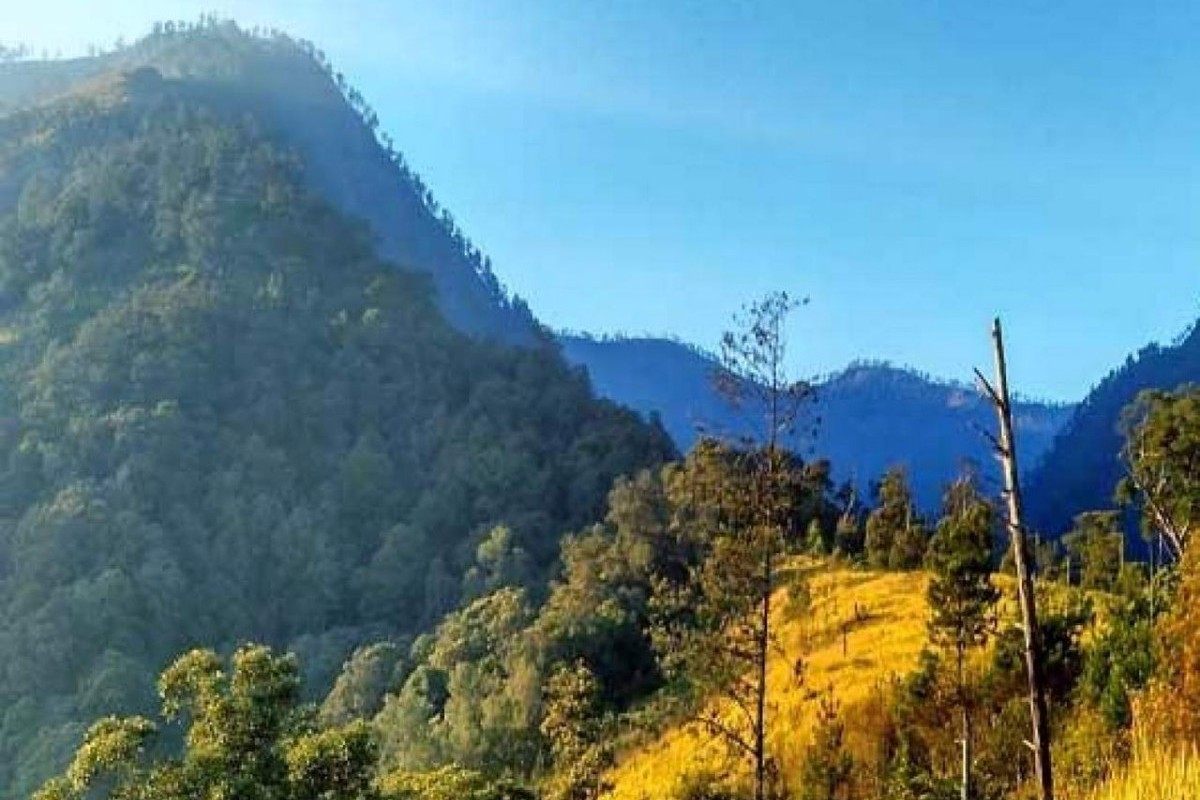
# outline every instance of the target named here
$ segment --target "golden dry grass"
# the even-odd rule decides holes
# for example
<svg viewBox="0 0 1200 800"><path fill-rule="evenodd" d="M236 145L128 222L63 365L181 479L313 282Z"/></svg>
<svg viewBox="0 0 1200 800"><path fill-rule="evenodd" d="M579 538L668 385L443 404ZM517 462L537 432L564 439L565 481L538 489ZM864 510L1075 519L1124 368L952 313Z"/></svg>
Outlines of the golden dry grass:
<svg viewBox="0 0 1200 800"><path fill-rule="evenodd" d="M884 573L815 569L810 572L811 605L804 614L789 613L786 592L781 590L774 605L782 652L771 658L768 681L771 716L770 748L786 781L798 774L818 700L825 692L832 692L849 719L857 706L865 704L877 687L912 670L927 639L925 592L927 577L921 573ZM610 776L613 786L609 800L659 800L676 795L689 774L723 774L736 783L747 775L744 760L730 757L722 743L694 724L673 728L648 745L626 753ZM800 681L792 676L796 658L805 660ZM730 718L726 709L717 706L723 717Z"/></svg>
<svg viewBox="0 0 1200 800"><path fill-rule="evenodd" d="M1122 769L1109 781L1085 796L1086 800L1200 800L1200 758L1194 750L1183 751L1139 745L1131 763Z"/></svg>

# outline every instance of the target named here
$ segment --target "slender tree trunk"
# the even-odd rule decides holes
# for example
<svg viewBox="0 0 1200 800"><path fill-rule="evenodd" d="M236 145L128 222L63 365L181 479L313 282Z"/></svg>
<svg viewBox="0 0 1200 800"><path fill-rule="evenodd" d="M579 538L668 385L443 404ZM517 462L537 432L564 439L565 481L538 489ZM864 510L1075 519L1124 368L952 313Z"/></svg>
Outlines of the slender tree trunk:
<svg viewBox="0 0 1200 800"><path fill-rule="evenodd" d="M962 710L962 769L961 800L970 800L971 794L971 777L970 773L971 765L971 728L969 714L965 706Z"/></svg>
<svg viewBox="0 0 1200 800"><path fill-rule="evenodd" d="M992 334L994 342L997 386L993 389L984 379L983 383L996 407L1000 431L998 449L1003 468L1009 527L1018 581L1018 596L1021 612L1032 724L1032 743L1035 759L1035 769L1041 800L1054 800L1048 711L1041 665L1041 642L1033 584L1028 564L1014 432L1001 325L998 318L994 321Z"/></svg>
<svg viewBox="0 0 1200 800"><path fill-rule="evenodd" d="M757 672L755 724L754 738L755 750L755 800L766 800L766 719L767 665L770 641L769 632L773 570L773 559L769 547L764 554L764 584L762 588L757 659Z"/></svg>
<svg viewBox="0 0 1200 800"><path fill-rule="evenodd" d="M961 769L961 800L970 800L971 794L971 723L965 688L964 667L964 648L959 644L957 651L958 689L961 717L961 756L962 760Z"/></svg>

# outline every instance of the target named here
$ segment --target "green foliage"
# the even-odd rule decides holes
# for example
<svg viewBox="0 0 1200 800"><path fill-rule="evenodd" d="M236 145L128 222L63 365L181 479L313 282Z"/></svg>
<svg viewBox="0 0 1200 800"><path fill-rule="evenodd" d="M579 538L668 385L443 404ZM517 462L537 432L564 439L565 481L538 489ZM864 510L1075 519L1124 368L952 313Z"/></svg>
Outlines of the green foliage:
<svg viewBox="0 0 1200 800"><path fill-rule="evenodd" d="M877 504L866 519L865 550L868 563L874 568L915 569L922 565L929 533L916 510L906 474L902 468L896 467L886 473L876 487Z"/></svg>
<svg viewBox="0 0 1200 800"><path fill-rule="evenodd" d="M449 766L426 772L395 772L385 776L379 781L384 800L536 800L536 796L529 790L507 781L493 781L478 773L455 766Z"/></svg>
<svg viewBox="0 0 1200 800"><path fill-rule="evenodd" d="M550 675L545 688L545 711L541 726L555 764L555 770L546 787L547 800L595 800L609 788L604 774L615 763L611 741L606 736L602 691L599 683L585 664L579 661L572 664L561 666Z"/></svg>
<svg viewBox="0 0 1200 800"><path fill-rule="evenodd" d="M345 724L356 719L368 719L376 714L382 706L385 695L399 684L406 654L399 646L389 642L384 642L358 648L344 665L332 689L326 697L320 709L320 720L327 725Z"/></svg>
<svg viewBox="0 0 1200 800"><path fill-rule="evenodd" d="M849 510L839 515L836 523L833 550L833 554L852 559L858 559L863 553L865 545L865 533L862 520Z"/></svg>
<svg viewBox="0 0 1200 800"><path fill-rule="evenodd" d="M720 777L712 774L701 774L687 777L670 800L745 800L746 795L724 785Z"/></svg>
<svg viewBox="0 0 1200 800"><path fill-rule="evenodd" d="M822 697L820 701L812 737L813 741L805 755L802 767L800 800L842 800L849 797L854 762L845 745L845 725L841 719L836 701L830 697Z"/></svg>
<svg viewBox="0 0 1200 800"><path fill-rule="evenodd" d="M491 775L507 770L531 772L540 748L536 730L539 707L541 675L525 635L534 618L522 591L508 587L479 599L445 618L433 635L422 637L413 646L414 667L397 693L388 696L374 723L380 735L384 766L390 770L429 770L450 762Z"/></svg>
<svg viewBox="0 0 1200 800"><path fill-rule="evenodd" d="M680 467L673 466L616 480L609 497L605 522L563 539L560 553L561 569L541 607L535 613L524 592L512 587L499 588L446 617L433 634L415 640L404 671L374 721L382 742L385 763L390 770L425 771L453 762L487 775L530 774L553 756L553 744L542 729L552 710L545 695L552 677L564 669L585 669L595 685L599 706L619 714L663 684L652 637L663 597L671 596L689 581L697 550L685 530L675 526L676 515L665 481L677 486ZM495 543L501 537L492 534L484 542Z"/></svg>
<svg viewBox="0 0 1200 800"><path fill-rule="evenodd" d="M379 260L367 235L310 193L303 168L230 98L188 80L112 76L105 93L82 93L0 119L0 176L16 201L0 204L0 480L0 706L14 710L0 725L0 786L17 796L64 762L88 718L152 708L149 678L173 653L196 641L225 647L251 638L302 651L311 693L327 689L348 654L366 642L404 637L433 624L461 601L517 582L543 588L563 530L579 530L599 517L613 477L661 462L672 450L664 436L629 413L594 398L584 376L567 369L551 344L518 349L460 335L442 320L426 279ZM372 708L388 686L365 690L337 715Z"/></svg>
<svg viewBox="0 0 1200 800"><path fill-rule="evenodd" d="M1039 625L1042 641L1042 672L1049 702L1067 703L1072 694L1083 669L1085 656L1083 641L1084 633L1096 617L1091 601L1073 592L1054 604L1045 596L1039 598ZM992 653L992 680L1014 687L1024 686L1024 642L1022 632L1015 625L1003 628L997 636Z"/></svg>
<svg viewBox="0 0 1200 800"><path fill-rule="evenodd" d="M958 788L951 779L935 777L926 769L914 763L905 750L901 750L892 763L884 783L882 795L882 800L955 800L959 797Z"/></svg>
<svg viewBox="0 0 1200 800"><path fill-rule="evenodd" d="M517 544L512 530L508 526L500 525L492 529L476 548L474 564L465 574L463 593L465 597L472 598L486 594L505 586L524 586L533 582L534 570L528 555L521 546Z"/></svg>
<svg viewBox="0 0 1200 800"><path fill-rule="evenodd" d="M1160 391L1143 391L1123 413L1125 441L1122 453L1128 475L1117 491L1123 499L1135 499L1140 503L1145 530L1165 537L1178 557L1183 554L1194 530L1200 523L1200 387L1185 386L1174 392Z"/></svg>
<svg viewBox="0 0 1200 800"><path fill-rule="evenodd" d="M50 780L35 795L36 800L78 800L102 796L118 800L166 800L179 797L238 797L246 800L284 798L299 800L373 800L377 795L373 786L376 750L368 728L362 723L322 730L313 727L310 711L298 703L299 669L294 657L276 655L263 646L248 646L236 651L228 673L221 659L211 651L193 651L181 657L164 672L159 682L163 720L187 726L181 753L151 757L149 744L158 736L159 726L143 717L106 718L92 725L65 774Z"/></svg>
<svg viewBox="0 0 1200 800"><path fill-rule="evenodd" d="M1092 511L1076 516L1074 529L1063 538L1068 558L1068 565L1072 572L1077 573L1079 586L1084 589L1111 592L1116 590L1120 579L1124 558L1124 535L1120 527L1119 513L1111 511Z"/></svg>
<svg viewBox="0 0 1200 800"><path fill-rule="evenodd" d="M930 543L926 562L934 574L928 589L931 633L935 643L956 650L960 659L965 651L983 644L994 627L994 606L1000 595L991 580L996 515L992 505L983 498L969 479L964 478L954 483L946 493L943 516Z"/></svg>

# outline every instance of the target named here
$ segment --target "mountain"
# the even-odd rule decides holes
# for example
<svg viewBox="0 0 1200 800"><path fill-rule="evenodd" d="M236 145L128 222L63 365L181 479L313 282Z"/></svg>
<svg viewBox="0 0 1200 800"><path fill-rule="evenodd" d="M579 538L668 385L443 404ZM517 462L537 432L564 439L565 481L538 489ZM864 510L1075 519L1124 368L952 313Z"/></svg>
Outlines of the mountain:
<svg viewBox="0 0 1200 800"><path fill-rule="evenodd" d="M1044 532L1059 533L1069 529L1075 515L1083 511L1112 507L1115 486L1124 474L1119 458L1123 440L1120 428L1122 410L1144 389L1174 389L1184 384L1200 382L1200 325L1193 325L1169 345L1150 344L1131 356L1091 390L1056 438L1039 466L1031 473L1026 489L1026 502L1032 523Z"/></svg>
<svg viewBox="0 0 1200 800"><path fill-rule="evenodd" d="M512 342L531 343L537 324L521 299L509 297L494 274L488 259L471 243L383 133L378 133L378 115L314 45L271 30L251 36L227 21L190 28L181 23L156 26L156 32L125 49L97 57L57 61L0 64L0 112L54 99L102 76L151 67L164 78L186 80L193 94L217 101L229 114L251 114L266 133L292 150L306 166L304 176L310 187L348 216L370 225L381 257L431 275L442 311L459 329Z"/></svg>
<svg viewBox="0 0 1200 800"><path fill-rule="evenodd" d="M198 644L228 650L245 639L271 643L301 654L313 697L324 690L351 649L365 642L417 634L460 601L470 575L501 561L532 587L544 584L562 534L598 520L614 477L660 463L675 453L665 433L593 393L582 371L570 368L517 304L507 300L455 228L437 216L410 172L375 144L309 46L208 23L193 29L165 28L125 51L75 63L0 65L0 279L0 797L22 797L63 763L91 719L152 707L152 677L179 651Z"/></svg>
<svg viewBox="0 0 1200 800"><path fill-rule="evenodd" d="M936 381L912 371L881 364L857 364L817 382L815 413L819 420L812 454L830 459L838 478L855 482L863 491L891 465L906 465L919 503L926 509L937 508L944 485L969 461L998 481L998 476L986 442L977 428L995 429L993 408L971 387ZM702 428L716 432L741 432L745 425L711 387L711 377L718 364L711 355L677 341L649 338L599 340L581 336L564 335L559 338L567 359L587 369L598 392L648 415L657 415L682 451L689 448ZM1027 466L1036 463L1070 413L1070 407L1022 400L1014 408L1022 458Z"/></svg>

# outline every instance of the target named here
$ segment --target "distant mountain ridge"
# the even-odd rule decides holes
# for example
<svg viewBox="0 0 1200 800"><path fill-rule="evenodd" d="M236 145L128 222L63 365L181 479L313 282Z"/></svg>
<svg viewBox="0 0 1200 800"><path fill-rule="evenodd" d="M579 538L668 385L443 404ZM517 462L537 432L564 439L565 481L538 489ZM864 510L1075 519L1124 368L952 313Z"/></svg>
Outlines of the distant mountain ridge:
<svg viewBox="0 0 1200 800"><path fill-rule="evenodd" d="M1122 410L1143 390L1151 388L1169 390L1191 383L1200 383L1200 325L1193 324L1168 345L1150 344L1129 357L1091 390L1054 441L1040 465L1031 472L1026 489L1026 502L1032 523L1045 532L1056 534L1068 530L1075 515L1084 511L1113 507L1114 488L1124 473L1119 458L1123 439L1120 427Z"/></svg>
<svg viewBox="0 0 1200 800"><path fill-rule="evenodd" d="M851 480L863 491L888 468L897 464L906 466L922 508L937 507L944 485L971 463L990 481L998 477L985 440L976 428L994 429L995 421L991 407L969 386L936 380L917 372L883 363L861 362L816 380L817 400L814 411L820 420L812 454L830 459L838 479ZM646 415L657 415L680 449L687 450L702 431L738 433L745 428L711 386L711 376L717 365L715 358L696 347L670 339L647 337L599 339L566 333L558 338L569 361L588 370L597 391ZM1019 444L1026 468L1036 464L1072 411L1072 406L1022 400L1015 407Z"/></svg>

